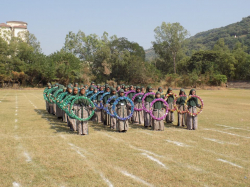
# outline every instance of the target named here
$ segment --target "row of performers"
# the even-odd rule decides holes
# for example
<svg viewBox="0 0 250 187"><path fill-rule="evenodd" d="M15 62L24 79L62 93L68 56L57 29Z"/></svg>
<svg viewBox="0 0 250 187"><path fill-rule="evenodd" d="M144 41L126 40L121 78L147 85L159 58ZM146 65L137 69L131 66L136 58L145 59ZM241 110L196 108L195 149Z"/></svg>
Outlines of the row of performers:
<svg viewBox="0 0 250 187"><path fill-rule="evenodd" d="M62 85L56 84L54 85L48 84L47 90L53 87L60 89L67 93L62 100L62 101L73 95L78 96L87 96L89 98L99 91L109 92L111 93L106 95L101 99L103 93L98 94L97 96L93 98L93 102L98 105L102 104L109 109L110 113L113 114L112 106L115 100L111 100L108 105L106 103L111 96L123 97L126 91L136 90L126 96L131 99L136 93L144 93L153 92L152 86L148 86L144 92L142 87L137 86L135 87L131 85L128 89L125 85L117 86L116 89L107 84L104 86L97 85L96 87L93 82L87 88L86 85L79 88L77 83L68 85L67 88ZM129 123L138 124L142 124L146 128L152 128L152 130L164 131L164 120L154 120L147 111L134 111L133 115L130 119L124 120L120 120L107 114L106 110L96 108L95 113L91 120L98 123L102 123L111 127L111 129L121 132L126 132L129 127ZM200 107L197 98L193 97L189 100L185 106L186 96L184 89L181 89L179 93L183 97L179 97L176 102L178 109L178 120L177 125L181 127L187 126L187 130L195 130L198 126L198 120L197 116L192 116L185 112L188 109L191 113L196 113L196 107ZM74 119L69 116L54 103L46 102L46 107L48 112L55 115L59 118L66 122L72 131L78 131L78 134L83 135L88 134L88 121L81 121ZM148 110L153 110L153 116L162 117L165 113L165 107L162 101L156 101L151 109L150 106L151 102L156 98L165 98L161 86L154 95L148 95L145 99L145 108ZM89 107L90 105L86 99L78 99L73 106L73 110L78 117L83 118L87 118L93 109ZM125 100L120 100L116 106L117 115L123 118L128 116L131 112L131 104ZM172 89L168 88L166 95L169 95L166 101L168 104L170 109L174 109L174 95ZM138 95L134 100L134 106L137 108L142 108L142 99L143 95ZM169 112L165 119L166 123L174 123L174 112L170 111ZM191 88L189 95L195 95L196 91ZM88 92L92 92L91 94L87 94ZM51 94L55 93L56 89ZM68 107L70 110L70 103Z"/></svg>

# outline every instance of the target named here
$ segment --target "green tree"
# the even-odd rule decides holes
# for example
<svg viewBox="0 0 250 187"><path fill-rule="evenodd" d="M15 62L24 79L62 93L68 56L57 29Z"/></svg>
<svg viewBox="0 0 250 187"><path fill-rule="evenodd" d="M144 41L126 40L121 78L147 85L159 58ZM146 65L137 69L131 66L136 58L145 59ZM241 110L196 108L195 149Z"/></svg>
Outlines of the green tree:
<svg viewBox="0 0 250 187"><path fill-rule="evenodd" d="M188 31L182 26L178 23L168 23L162 22L162 25L157 27L154 29L155 35L155 40L157 41L152 42L154 50L158 54L164 59L169 60L170 56L173 61L173 65L174 73L176 73L176 59L184 44L185 39L189 36L189 35Z"/></svg>
<svg viewBox="0 0 250 187"><path fill-rule="evenodd" d="M84 32L80 31L76 34L71 31L66 36L65 41L63 49L67 52L74 54L82 60L89 62L93 62L95 53L104 43L103 40L102 40L95 34L86 35ZM108 33L104 32L104 38L108 35L106 34Z"/></svg>

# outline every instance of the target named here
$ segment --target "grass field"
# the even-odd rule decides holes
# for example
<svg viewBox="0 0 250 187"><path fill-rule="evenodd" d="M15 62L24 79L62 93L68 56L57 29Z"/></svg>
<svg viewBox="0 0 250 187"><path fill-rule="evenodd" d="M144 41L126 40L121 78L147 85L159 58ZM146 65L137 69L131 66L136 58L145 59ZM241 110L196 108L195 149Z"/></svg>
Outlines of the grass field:
<svg viewBox="0 0 250 187"><path fill-rule="evenodd" d="M196 93L204 99L204 112L199 115L199 129L195 131L189 131L184 128L176 128L176 121L170 125L165 123L165 131L157 132L146 129L139 125L131 125L128 133L117 133L100 124L89 123L89 136L80 136L70 131L66 125L45 111L45 104L41 90L0 90L0 118L1 122L0 135L0 186L104 186L250 186L250 90L200 90Z"/></svg>

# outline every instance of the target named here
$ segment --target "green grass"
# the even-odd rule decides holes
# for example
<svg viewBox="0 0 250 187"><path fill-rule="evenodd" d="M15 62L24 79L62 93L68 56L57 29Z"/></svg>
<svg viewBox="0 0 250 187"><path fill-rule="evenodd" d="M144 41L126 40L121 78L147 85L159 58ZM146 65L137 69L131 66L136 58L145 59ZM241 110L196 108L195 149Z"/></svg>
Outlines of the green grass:
<svg viewBox="0 0 250 187"><path fill-rule="evenodd" d="M12 186L14 181L23 186L107 186L111 184L115 186L236 186L250 186L250 117L249 113L250 105L250 90L198 90L197 94L204 100L204 110L199 116L199 130L191 131L176 126L176 121L172 124L165 124L165 131L157 132L145 129L140 125L131 125L127 133L117 133L102 125L89 122L89 136L80 136L70 131L68 127L54 116L48 114L45 110L45 104L42 94L42 90L0 90L0 118L1 122L0 135L0 186ZM183 144L176 145L178 142Z"/></svg>

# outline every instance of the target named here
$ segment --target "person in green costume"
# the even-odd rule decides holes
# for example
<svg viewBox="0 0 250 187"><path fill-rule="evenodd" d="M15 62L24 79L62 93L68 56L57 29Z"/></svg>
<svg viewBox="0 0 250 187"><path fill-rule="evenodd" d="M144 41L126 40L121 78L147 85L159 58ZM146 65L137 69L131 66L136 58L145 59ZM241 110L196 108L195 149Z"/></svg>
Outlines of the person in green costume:
<svg viewBox="0 0 250 187"><path fill-rule="evenodd" d="M186 112L184 113L182 112L186 111L186 107L185 104L186 98L187 100L186 94L184 89L180 89L179 96L181 95L185 95L183 96L178 98L176 102L176 104L179 111L180 109L181 113L178 113L178 121L177 125L180 127L184 127L186 124L187 116Z"/></svg>
<svg viewBox="0 0 250 187"><path fill-rule="evenodd" d="M50 101L50 110L51 114L56 115L56 105L51 99ZM59 84L57 82L53 87L53 91L51 93L52 97L53 95L58 89Z"/></svg>
<svg viewBox="0 0 250 187"><path fill-rule="evenodd" d="M88 85L85 85L84 88L85 88L85 92L89 91L88 90Z"/></svg>
<svg viewBox="0 0 250 187"><path fill-rule="evenodd" d="M144 86L141 86L141 92L144 93L145 93L145 89Z"/></svg>
<svg viewBox="0 0 250 187"><path fill-rule="evenodd" d="M150 110L153 110L153 115L158 118L162 117L164 114L164 108L165 108L162 101L159 101L155 102L152 109ZM154 120L153 118L152 126L152 130L160 131L164 131L164 121L162 120ZM161 98L161 94L158 90L155 95L155 97L156 99Z"/></svg>
<svg viewBox="0 0 250 187"><path fill-rule="evenodd" d="M97 87L96 87L99 92L101 86L99 85L101 84L97 84Z"/></svg>
<svg viewBox="0 0 250 187"><path fill-rule="evenodd" d="M123 92L127 92L128 90L128 86L125 85L123 90L125 91Z"/></svg>
<svg viewBox="0 0 250 187"><path fill-rule="evenodd" d="M72 118L69 116L68 115L68 120L70 129L73 131L77 131L76 119ZM71 95L76 96L78 95L78 87L74 87L73 90L73 94ZM74 111L77 111L78 107L76 103L74 103L73 108ZM71 105L72 104L69 104L69 109Z"/></svg>
<svg viewBox="0 0 250 187"><path fill-rule="evenodd" d="M174 102L173 104L174 100L174 97L173 92L171 87L169 87L167 91L166 95L168 94L172 94L167 98L167 102L169 106L169 109L174 109ZM169 123L173 123L174 121L174 112L169 111L166 117L166 122Z"/></svg>
<svg viewBox="0 0 250 187"><path fill-rule="evenodd" d="M106 125L110 125L108 124L109 116L105 110L103 108L102 112L103 120L103 124ZM103 103L103 106L105 106L107 101L111 95L112 94L108 94L104 96L101 102ZM105 86L105 93L110 92L110 87L107 83Z"/></svg>
<svg viewBox="0 0 250 187"><path fill-rule="evenodd" d="M136 124L144 124L144 114L143 110L141 111L134 111L133 117L135 125ZM142 99L143 95L140 95L136 96L134 100L134 104L136 108L142 108ZM141 90L140 86L137 86L136 89L136 94L139 93L141 93Z"/></svg>
<svg viewBox="0 0 250 187"><path fill-rule="evenodd" d="M128 101L127 108L127 114L128 116L131 112L131 105ZM127 97L131 99L132 101L132 99L135 94L136 93L132 92L128 94ZM134 90L134 86L132 85L130 85L129 90L130 91ZM133 120L133 115L132 118L129 119L129 122L132 122Z"/></svg>
<svg viewBox="0 0 250 187"><path fill-rule="evenodd" d="M121 86L119 85L117 85L116 89L117 93L121 88Z"/></svg>
<svg viewBox="0 0 250 187"><path fill-rule="evenodd" d="M115 88L111 87L111 92L110 97L115 96L116 96L116 98L111 100L108 105L109 106L107 106L111 114L114 114L114 111L112 109L113 104L117 98L118 96ZM110 127L111 129L116 130L117 128L117 121L116 117L112 117L109 115L108 115Z"/></svg>
<svg viewBox="0 0 250 187"><path fill-rule="evenodd" d="M66 98L72 95L73 88L72 90L72 88L69 84L67 87L67 95L66 95L62 98L60 103L61 103L65 100L68 99ZM63 120L62 118L63 122L64 122L68 123L68 116L64 110L62 111L63 115ZM67 106L68 108L69 110L69 105Z"/></svg>
<svg viewBox="0 0 250 187"><path fill-rule="evenodd" d="M98 122L98 117L96 113L96 111L91 119L92 121L97 122ZM93 89L93 93L91 97L98 92L97 87L94 87ZM97 98L95 95L92 99L93 102L96 103L97 103Z"/></svg>
<svg viewBox="0 0 250 187"><path fill-rule="evenodd" d="M55 114L58 119L62 118L62 109L60 109L56 102L54 103L56 107L56 114ZM63 91L64 86L63 85L59 85L59 88L58 89ZM56 99L55 94L54 95L54 99Z"/></svg>
<svg viewBox="0 0 250 187"><path fill-rule="evenodd" d="M125 100L120 100L116 106L117 108L116 107L117 113L117 115L123 118L127 116L127 101ZM128 120L123 121L118 119L117 120L118 129L116 129L120 132L125 132L127 131L129 126L128 124ZM124 90L122 89L120 89L118 93L119 98L124 96Z"/></svg>
<svg viewBox="0 0 250 187"><path fill-rule="evenodd" d="M92 93L88 94L88 96L86 97L90 98L93 94L94 96L94 88L96 88L92 85L90 85L88 90L89 90L90 93L92 90Z"/></svg>
<svg viewBox="0 0 250 187"><path fill-rule="evenodd" d="M160 91L161 96L159 97L164 99L165 97L163 93L163 91L162 87L159 87L158 90L159 93Z"/></svg>
<svg viewBox="0 0 250 187"><path fill-rule="evenodd" d="M50 112L50 108L49 103L46 99L45 104L46 102L46 109L49 114ZM50 88L51 90L51 83L47 83L47 87L45 88L44 93L46 93Z"/></svg>
<svg viewBox="0 0 250 187"><path fill-rule="evenodd" d="M198 118L196 114L196 116L192 116L189 114L187 114L187 129L190 130L194 130L198 129ZM198 99L195 97L193 97L189 99L187 103L188 108L189 112L194 113L198 112L197 111L196 107L200 108L202 106L198 104ZM195 89L191 89L189 93L189 97L191 95L196 95L196 91Z"/></svg>
<svg viewBox="0 0 250 187"><path fill-rule="evenodd" d="M144 126L145 128L150 127L152 127L152 117L149 115L151 114L144 111ZM146 97L145 100L145 108L148 110L150 110L150 105L151 103L154 99L154 95L150 95ZM149 92L152 92L152 88L151 86L147 86L146 92L145 94Z"/></svg>
<svg viewBox="0 0 250 187"><path fill-rule="evenodd" d="M98 123L102 122L103 117L102 116L102 110L98 108L97 108L95 112L97 117L97 121ZM99 93L96 97L97 102L97 106L100 106L100 102L102 102L100 100L103 94L104 93ZM99 91L103 91L104 88L101 86L100 85Z"/></svg>
<svg viewBox="0 0 250 187"><path fill-rule="evenodd" d="M89 92L94 90L94 86L92 85L90 85L88 91Z"/></svg>
<svg viewBox="0 0 250 187"><path fill-rule="evenodd" d="M74 107L76 113L75 113L78 117L83 119L88 118L90 111L89 112L89 107L90 103L86 99L80 98L82 99L78 99L75 104L78 106L75 109ZM79 135L87 135L88 133L88 121L81 121L77 120L77 130ZM86 96L85 93L85 89L83 86L80 90L80 94L79 92L78 96Z"/></svg>

